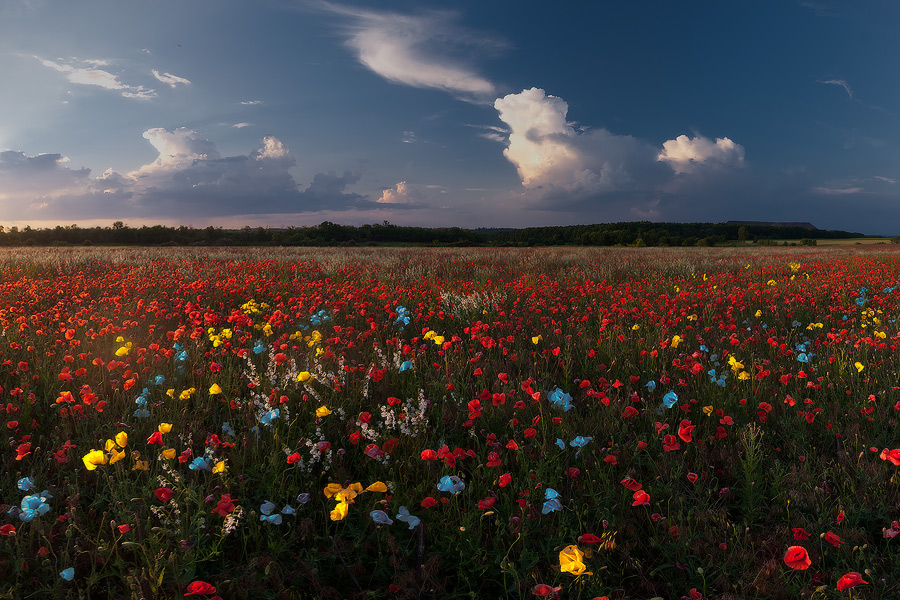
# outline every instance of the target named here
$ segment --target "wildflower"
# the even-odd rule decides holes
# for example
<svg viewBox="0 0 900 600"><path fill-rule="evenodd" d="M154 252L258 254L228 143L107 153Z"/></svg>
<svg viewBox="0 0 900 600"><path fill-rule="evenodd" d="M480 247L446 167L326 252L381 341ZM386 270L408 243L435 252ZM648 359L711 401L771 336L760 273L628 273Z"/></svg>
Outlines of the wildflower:
<svg viewBox="0 0 900 600"><path fill-rule="evenodd" d="M266 521L275 525L280 525L282 522L281 514L272 512L277 508L271 501L265 501L260 508L261 515L260 517L260 521Z"/></svg>
<svg viewBox="0 0 900 600"><path fill-rule="evenodd" d="M74 568L70 567L60 572L59 574L61 578L68 582L72 581L75 573Z"/></svg>
<svg viewBox="0 0 900 600"><path fill-rule="evenodd" d="M98 466L107 464L108 458L104 452L99 450L92 450L89 453L85 454L82 459L86 468L91 471L95 470Z"/></svg>
<svg viewBox="0 0 900 600"><path fill-rule="evenodd" d="M827 532L820 535L826 542L831 543L834 547L838 547L839 545L844 543L839 536L831 532Z"/></svg>
<svg viewBox="0 0 900 600"><path fill-rule="evenodd" d="M570 442L570 446L574 447L578 447L580 448L585 446L589 442L594 438L587 436L583 436L579 435Z"/></svg>
<svg viewBox="0 0 900 600"><path fill-rule="evenodd" d="M410 530L414 529L420 523L420 519L415 516L410 514L408 510L405 506L399 506L399 514L395 515L397 519L407 523Z"/></svg>
<svg viewBox="0 0 900 600"><path fill-rule="evenodd" d="M856 572L849 572L841 577L837 582L836 586L839 591L842 591L848 588L861 584L868 584L869 582L864 581L860 573Z"/></svg>
<svg viewBox="0 0 900 600"><path fill-rule="evenodd" d="M790 546L787 551L784 557L784 561L787 566L793 569L800 570L808 569L811 565L811 561L805 548L798 546Z"/></svg>
<svg viewBox="0 0 900 600"><path fill-rule="evenodd" d="M162 487L155 490L154 493L158 500L166 504L171 498L173 494L173 490L167 487Z"/></svg>
<svg viewBox="0 0 900 600"><path fill-rule="evenodd" d="M457 494L465 489L465 482L456 476L452 476L444 475L441 479L437 486L438 489L443 492L447 492Z"/></svg>
<svg viewBox="0 0 900 600"><path fill-rule="evenodd" d="M338 521L342 520L347 516L349 509L349 505L347 502L339 501L335 509L330 512L330 519L333 521Z"/></svg>
<svg viewBox="0 0 900 600"><path fill-rule="evenodd" d="M21 510L18 517L25 522L31 522L36 516L41 516L49 512L50 506L46 504L46 500L49 496L46 491L41 494L28 495L23 498L20 505Z"/></svg>
<svg viewBox="0 0 900 600"><path fill-rule="evenodd" d="M184 596L195 595L207 595L216 593L216 588L210 584L202 581L195 581L188 585Z"/></svg>
<svg viewBox="0 0 900 600"><path fill-rule="evenodd" d="M674 391L670 391L663 397L662 401L665 408L670 409L678 400L678 395Z"/></svg>
<svg viewBox="0 0 900 600"><path fill-rule="evenodd" d="M208 393L210 394L208 395L219 395L223 393L222 388L216 383L214 383L209 389Z"/></svg>
<svg viewBox="0 0 900 600"><path fill-rule="evenodd" d="M157 444L161 446L163 445L162 434L160 431L156 431L147 440L147 444Z"/></svg>
<svg viewBox="0 0 900 600"><path fill-rule="evenodd" d="M306 371L301 371L297 376L297 380L300 382L304 382L309 381L309 380L314 378L314 377L310 372Z"/></svg>
<svg viewBox="0 0 900 600"><path fill-rule="evenodd" d="M586 566L583 561L584 555L576 545L569 545L562 550L559 555L560 565L560 571L570 573L577 576L584 574L590 575L591 573L586 571Z"/></svg>
<svg viewBox="0 0 900 600"><path fill-rule="evenodd" d="M570 410L573 407L571 403L572 401L572 396L564 392L558 387L548 393L548 398L552 404L566 411Z"/></svg>
<svg viewBox="0 0 900 600"><path fill-rule="evenodd" d="M0 536L8 537L15 536L16 534L15 526L11 524L6 524L0 527Z"/></svg>
<svg viewBox="0 0 900 600"><path fill-rule="evenodd" d="M224 460L219 461L213 466L212 470L212 474L223 473L226 471L226 461Z"/></svg>
<svg viewBox="0 0 900 600"><path fill-rule="evenodd" d="M192 470L211 470L210 461L204 457L197 457L190 463L189 468Z"/></svg>
<svg viewBox="0 0 900 600"><path fill-rule="evenodd" d="M29 491L35 487L34 481L32 477L25 477L17 481L17 486L19 490L24 491Z"/></svg>
<svg viewBox="0 0 900 600"><path fill-rule="evenodd" d="M650 500L650 496L643 490L637 490L633 495L634 503L633 501L632 506L649 506Z"/></svg>
<svg viewBox="0 0 900 600"><path fill-rule="evenodd" d="M371 519L377 524L382 525L392 525L393 522L388 515L384 511L380 510L374 510L370 512Z"/></svg>
<svg viewBox="0 0 900 600"><path fill-rule="evenodd" d="M548 514L548 513L562 510L562 506L559 497L559 493L552 488L547 487L545 491L545 501L542 507L542 514Z"/></svg>
<svg viewBox="0 0 900 600"><path fill-rule="evenodd" d="M316 409L316 413L315 413L317 418L322 418L331 414L332 414L332 411L328 409L325 405L322 405L322 406Z"/></svg>

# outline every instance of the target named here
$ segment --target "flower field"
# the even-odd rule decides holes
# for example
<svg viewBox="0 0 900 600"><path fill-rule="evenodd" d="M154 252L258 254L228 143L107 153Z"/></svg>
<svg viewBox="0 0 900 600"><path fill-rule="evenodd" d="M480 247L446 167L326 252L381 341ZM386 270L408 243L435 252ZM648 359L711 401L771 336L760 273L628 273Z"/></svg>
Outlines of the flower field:
<svg viewBox="0 0 900 600"><path fill-rule="evenodd" d="M900 353L900 256L878 248L660 249L281 249L54 249L0 253L0 423L6 435L0 475L0 598L537 598L885 598L900 595Z"/></svg>

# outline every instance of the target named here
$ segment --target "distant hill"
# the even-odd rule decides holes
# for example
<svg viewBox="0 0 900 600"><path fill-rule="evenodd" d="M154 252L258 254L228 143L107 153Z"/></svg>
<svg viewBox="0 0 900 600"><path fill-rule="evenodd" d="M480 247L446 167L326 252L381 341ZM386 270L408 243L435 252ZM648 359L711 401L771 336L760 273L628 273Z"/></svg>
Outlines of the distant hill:
<svg viewBox="0 0 900 600"><path fill-rule="evenodd" d="M818 230L815 226L807 222L775 222L753 221L736 221L733 220L725 222L726 225L747 226L781 227L796 227L811 230Z"/></svg>

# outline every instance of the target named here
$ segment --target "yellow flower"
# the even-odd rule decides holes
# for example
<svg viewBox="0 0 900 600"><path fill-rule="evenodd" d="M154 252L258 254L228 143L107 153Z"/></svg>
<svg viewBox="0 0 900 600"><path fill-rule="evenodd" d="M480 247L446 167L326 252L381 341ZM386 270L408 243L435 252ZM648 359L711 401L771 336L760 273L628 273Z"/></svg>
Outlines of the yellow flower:
<svg viewBox="0 0 900 600"><path fill-rule="evenodd" d="M702 410L707 416L711 416L713 412L714 408L711 404L702 408Z"/></svg>
<svg viewBox="0 0 900 600"><path fill-rule="evenodd" d="M579 576L583 574L590 575L591 573L586 571L586 566L583 561L584 555L576 545L569 545L560 552L559 556L561 572L568 572L574 575Z"/></svg>
<svg viewBox="0 0 900 600"><path fill-rule="evenodd" d="M116 357L121 357L125 356L129 354L129 349L125 346L121 346L115 353Z"/></svg>
<svg viewBox="0 0 900 600"><path fill-rule="evenodd" d="M762 312L761 310L757 310L754 316L757 318L761 317L762 316Z"/></svg>
<svg viewBox="0 0 900 600"><path fill-rule="evenodd" d="M679 335L676 335L672 337L671 343L671 347L673 348L677 348L678 346L683 340Z"/></svg>
<svg viewBox="0 0 900 600"><path fill-rule="evenodd" d="M328 484L324 490L324 494L328 498L334 497L339 502L351 503L358 494L365 492L362 486L358 481L345 488L340 484L334 483Z"/></svg>
<svg viewBox="0 0 900 600"><path fill-rule="evenodd" d="M739 381L740 380L746 380L750 379L750 374L745 371L742 371L738 376Z"/></svg>
<svg viewBox="0 0 900 600"><path fill-rule="evenodd" d="M857 361L857 362L854 363L854 365L858 372L862 372L864 369L865 368L863 364L862 363Z"/></svg>
<svg viewBox="0 0 900 600"><path fill-rule="evenodd" d="M332 414L332 411L328 409L325 405L322 405L322 406L316 409L316 413L315 413L317 417L321 418L329 415Z"/></svg>
<svg viewBox="0 0 900 600"><path fill-rule="evenodd" d="M107 452L112 452L116 447L116 443L115 441L111 439L107 439L105 443L104 450Z"/></svg>
<svg viewBox="0 0 900 600"><path fill-rule="evenodd" d="M174 448L169 448L162 451L162 453L163 457L170 460L175 458L176 454L176 452Z"/></svg>
<svg viewBox="0 0 900 600"><path fill-rule="evenodd" d="M222 461L217 462L212 469L212 473L214 474L219 473L224 473L226 470L226 465L225 460L220 460Z"/></svg>
<svg viewBox="0 0 900 600"><path fill-rule="evenodd" d="M384 493L388 492L387 487L384 483L380 481L376 481L376 482L368 486L364 491L369 492L379 492Z"/></svg>
<svg viewBox="0 0 900 600"><path fill-rule="evenodd" d="M445 340L444 336L437 336L437 335L433 337L434 344L439 345L439 346L443 344Z"/></svg>
<svg viewBox="0 0 900 600"><path fill-rule="evenodd" d="M91 471L95 470L98 466L107 464L108 458L103 451L92 449L90 452L83 456L83 462L86 468Z"/></svg>
<svg viewBox="0 0 900 600"><path fill-rule="evenodd" d="M126 452L113 449L110 457L108 462L110 465L115 463L122 459L126 456Z"/></svg>
<svg viewBox="0 0 900 600"><path fill-rule="evenodd" d="M267 335L265 336L270 336L273 334L273 330L271 324L267 323L263 326L262 331Z"/></svg>
<svg viewBox="0 0 900 600"><path fill-rule="evenodd" d="M776 285L776 281L774 280L769 280L767 283L768 286L774 286Z"/></svg>
<svg viewBox="0 0 900 600"><path fill-rule="evenodd" d="M115 435L115 440L116 444L121 448L125 448L128 443L128 437L127 432L122 431Z"/></svg>
<svg viewBox="0 0 900 600"><path fill-rule="evenodd" d="M171 388L167 390L166 395L174 399L175 388Z"/></svg>
<svg viewBox="0 0 900 600"><path fill-rule="evenodd" d="M634 331L636 331L640 329L640 325L638 324L634 324L631 329Z"/></svg>
<svg viewBox="0 0 900 600"><path fill-rule="evenodd" d="M313 378L312 374L310 372L306 371L301 371L297 376L297 380L300 382L304 382L308 381Z"/></svg>
<svg viewBox="0 0 900 600"><path fill-rule="evenodd" d="M149 470L149 461L143 460L136 460L132 470L140 470L145 471Z"/></svg>
<svg viewBox="0 0 900 600"><path fill-rule="evenodd" d="M163 422L159 424L158 429L159 432L165 434L165 433L169 433L172 429L172 424Z"/></svg>
<svg viewBox="0 0 900 600"><path fill-rule="evenodd" d="M192 387L181 392L182 393L178 396L180 400L187 400L191 398L192 396L196 391L196 389Z"/></svg>
<svg viewBox="0 0 900 600"><path fill-rule="evenodd" d="M349 508L349 504L345 502L339 502L336 507L330 513L330 519L333 521L338 521L342 520L347 516Z"/></svg>
<svg viewBox="0 0 900 600"><path fill-rule="evenodd" d="M434 330L429 330L424 336L423 335L424 339L429 340L433 339L437 334Z"/></svg>
<svg viewBox="0 0 900 600"><path fill-rule="evenodd" d="M222 394L222 390L220 386L218 384L214 383L209 389L209 394L212 395L217 395Z"/></svg>
<svg viewBox="0 0 900 600"><path fill-rule="evenodd" d="M531 339L532 343L535 345L536 345L543 339L541 335L537 335L539 336L533 336Z"/></svg>
<svg viewBox="0 0 900 600"><path fill-rule="evenodd" d="M118 343L123 343L125 340L123 336L117 336L116 340L114 340Z"/></svg>

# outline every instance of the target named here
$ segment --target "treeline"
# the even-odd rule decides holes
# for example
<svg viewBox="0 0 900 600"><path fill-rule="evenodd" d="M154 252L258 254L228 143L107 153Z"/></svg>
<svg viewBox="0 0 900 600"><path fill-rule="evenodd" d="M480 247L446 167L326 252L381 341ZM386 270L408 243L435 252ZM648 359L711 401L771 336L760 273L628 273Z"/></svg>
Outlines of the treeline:
<svg viewBox="0 0 900 600"><path fill-rule="evenodd" d="M814 245L816 239L829 239L867 237L861 234L842 231L810 229L804 227L700 223L662 223L640 222L512 229L497 229L429 228L400 226L386 222L359 226L343 225L327 222L311 227L224 229L220 227L205 228L154 226L130 227L119 221L108 227L83 228L76 225L34 229L0 226L0 246L128 245L185 246L317 246L340 245L427 245L450 246L539 246L562 245L597 246L710 246L739 242L774 244L776 240L794 240L798 243Z"/></svg>

